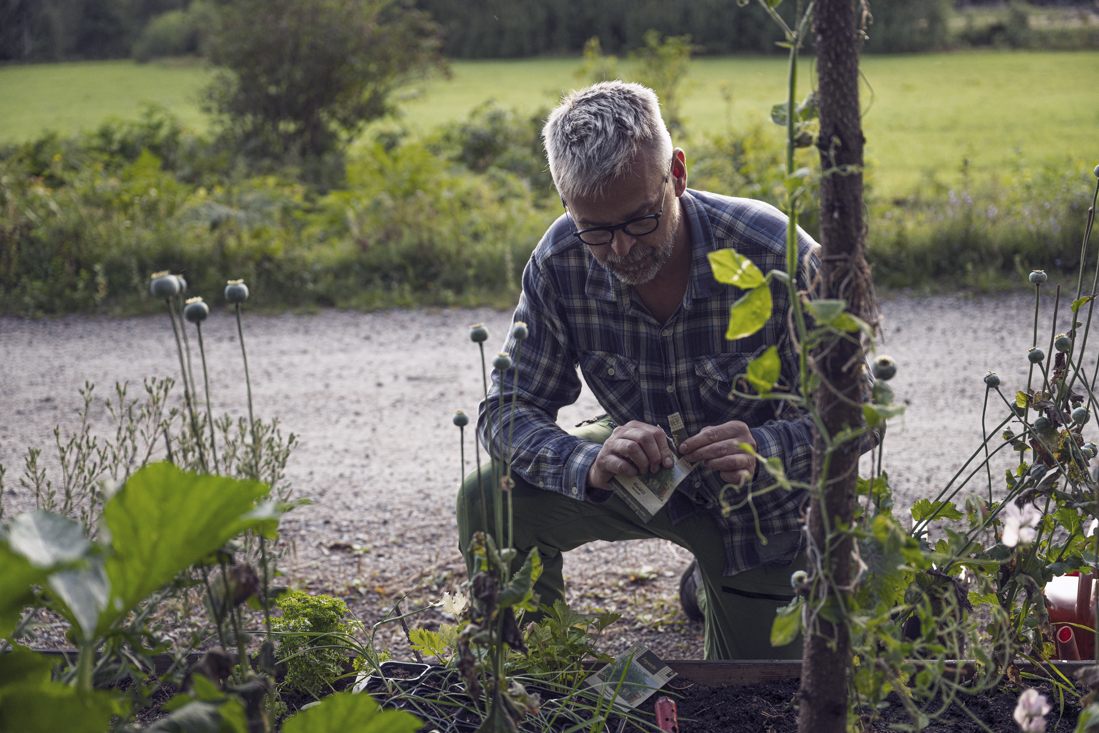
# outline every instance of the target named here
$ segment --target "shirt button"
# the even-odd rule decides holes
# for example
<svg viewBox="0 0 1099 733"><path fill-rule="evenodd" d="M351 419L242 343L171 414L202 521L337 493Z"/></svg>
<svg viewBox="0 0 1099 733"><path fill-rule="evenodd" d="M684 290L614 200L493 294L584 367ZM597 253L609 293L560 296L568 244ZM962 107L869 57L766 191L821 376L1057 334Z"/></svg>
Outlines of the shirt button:
<svg viewBox="0 0 1099 733"><path fill-rule="evenodd" d="M571 489L571 493L575 496L578 492L578 490L576 486L573 486Z"/></svg>
<svg viewBox="0 0 1099 733"><path fill-rule="evenodd" d="M608 374L613 376L615 374L615 370L612 368L608 368L607 372Z"/></svg>
<svg viewBox="0 0 1099 733"><path fill-rule="evenodd" d="M666 337L670 335L671 333L670 329L664 329L661 333L662 336Z"/></svg>
<svg viewBox="0 0 1099 733"><path fill-rule="evenodd" d="M701 486L701 481L699 480L695 480L694 485L697 488Z"/></svg>
<svg viewBox="0 0 1099 733"><path fill-rule="evenodd" d="M673 384L669 384L666 388L667 392L671 393L675 391L675 387Z"/></svg>

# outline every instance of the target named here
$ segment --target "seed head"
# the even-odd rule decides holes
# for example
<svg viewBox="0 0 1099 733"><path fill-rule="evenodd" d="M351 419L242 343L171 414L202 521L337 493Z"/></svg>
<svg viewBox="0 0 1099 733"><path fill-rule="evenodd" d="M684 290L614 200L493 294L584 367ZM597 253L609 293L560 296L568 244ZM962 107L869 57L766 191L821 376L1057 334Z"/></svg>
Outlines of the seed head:
<svg viewBox="0 0 1099 733"><path fill-rule="evenodd" d="M462 428L469 424L469 417L464 411L459 409L460 410L456 410L452 418L452 421L455 426Z"/></svg>
<svg viewBox="0 0 1099 733"><path fill-rule="evenodd" d="M1051 429L1052 425L1046 417L1040 415L1032 424L1033 430L1039 434L1043 434L1047 432Z"/></svg>
<svg viewBox="0 0 1099 733"><path fill-rule="evenodd" d="M166 299L173 297L181 291L180 284L176 276L171 275L168 271L162 271L152 274L150 282L150 293L153 297Z"/></svg>
<svg viewBox="0 0 1099 733"><path fill-rule="evenodd" d="M891 357L883 355L876 358L872 365L871 371L876 379L887 380L891 379L896 373L896 363Z"/></svg>
<svg viewBox="0 0 1099 733"><path fill-rule="evenodd" d="M1044 351L1039 348L1034 348L1028 352L1028 360L1034 364L1038 364L1044 361L1045 357Z"/></svg>
<svg viewBox="0 0 1099 733"><path fill-rule="evenodd" d="M179 284L179 292L182 293L187 291L188 285L187 281L183 275L174 275Z"/></svg>
<svg viewBox="0 0 1099 733"><path fill-rule="evenodd" d="M471 340L476 343L482 343L486 341L488 337L488 332L483 324L476 324L472 326L471 325L469 335Z"/></svg>
<svg viewBox="0 0 1099 733"><path fill-rule="evenodd" d="M988 387L993 389L997 388L1000 384L1000 379L998 375L993 372L989 372L984 378L984 382Z"/></svg>
<svg viewBox="0 0 1099 733"><path fill-rule="evenodd" d="M1042 270L1034 270L1029 275L1029 282L1036 285L1044 284L1048 278L1047 274Z"/></svg>
<svg viewBox="0 0 1099 733"><path fill-rule="evenodd" d="M224 291L224 296L227 302L234 304L238 304L247 301L249 294L249 289L242 279L236 280L229 280Z"/></svg>
<svg viewBox="0 0 1099 733"><path fill-rule="evenodd" d="M1093 171L1094 175L1098 178L1099 178L1099 165L1097 165Z"/></svg>
<svg viewBox="0 0 1099 733"><path fill-rule="evenodd" d="M501 352L493 359L493 367L501 372L505 371L512 366L512 359L508 354Z"/></svg>
<svg viewBox="0 0 1099 733"><path fill-rule="evenodd" d="M204 302L201 297L195 297L187 300L184 310L184 317L191 322L197 324L205 320L209 314L209 307Z"/></svg>
<svg viewBox="0 0 1099 733"><path fill-rule="evenodd" d="M1071 349L1072 341L1066 334L1060 334L1055 338L1054 345L1055 349L1059 352L1067 352Z"/></svg>
<svg viewBox="0 0 1099 733"><path fill-rule="evenodd" d="M1084 455L1090 459L1094 459L1099 453L1099 447L1097 447L1095 443L1089 442L1082 447L1082 451Z"/></svg>
<svg viewBox="0 0 1099 733"><path fill-rule="evenodd" d="M796 570L790 577L790 581L791 587L795 590L801 590L808 586L809 580L809 576L807 572L803 570Z"/></svg>
<svg viewBox="0 0 1099 733"><path fill-rule="evenodd" d="M526 323L517 321L513 326L512 331L512 337L517 341L524 341L528 336L528 329Z"/></svg>
<svg viewBox="0 0 1099 733"><path fill-rule="evenodd" d="M1078 424L1082 425L1088 422L1090 414L1087 408L1083 406L1079 406L1074 409L1071 414L1072 420Z"/></svg>

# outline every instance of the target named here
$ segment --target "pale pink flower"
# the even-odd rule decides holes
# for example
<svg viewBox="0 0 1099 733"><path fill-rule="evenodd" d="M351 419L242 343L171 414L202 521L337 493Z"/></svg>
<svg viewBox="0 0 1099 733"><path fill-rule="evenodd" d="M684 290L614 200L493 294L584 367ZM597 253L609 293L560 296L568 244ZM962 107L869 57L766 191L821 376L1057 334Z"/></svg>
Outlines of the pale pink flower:
<svg viewBox="0 0 1099 733"><path fill-rule="evenodd" d="M1034 505L1029 503L1020 509L1014 502L1008 502L1002 511L1002 519L1004 526L1002 541L1005 546L1013 547L1021 543L1025 544L1033 541L1036 536L1036 527L1041 520L1042 514Z"/></svg>
<svg viewBox="0 0 1099 733"><path fill-rule="evenodd" d="M1033 688L1027 688L1020 696L1013 716L1015 721L1019 726L1022 733L1045 733L1046 727L1046 722L1044 718L1052 709L1046 697Z"/></svg>

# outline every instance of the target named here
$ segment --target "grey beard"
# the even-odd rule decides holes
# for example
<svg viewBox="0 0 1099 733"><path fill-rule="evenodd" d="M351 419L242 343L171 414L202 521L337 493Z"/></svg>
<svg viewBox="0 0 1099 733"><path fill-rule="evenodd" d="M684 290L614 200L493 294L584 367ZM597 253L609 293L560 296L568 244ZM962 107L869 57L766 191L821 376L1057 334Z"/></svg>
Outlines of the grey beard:
<svg viewBox="0 0 1099 733"><path fill-rule="evenodd" d="M641 249L637 245L630 254L624 257L619 257L610 253L604 258L603 265L611 274L625 284L633 286L646 284L652 280L669 259L674 249L678 225L669 234L668 239L658 247ZM631 269L625 272L621 270L623 266ZM632 269L641 263L645 264L637 269Z"/></svg>

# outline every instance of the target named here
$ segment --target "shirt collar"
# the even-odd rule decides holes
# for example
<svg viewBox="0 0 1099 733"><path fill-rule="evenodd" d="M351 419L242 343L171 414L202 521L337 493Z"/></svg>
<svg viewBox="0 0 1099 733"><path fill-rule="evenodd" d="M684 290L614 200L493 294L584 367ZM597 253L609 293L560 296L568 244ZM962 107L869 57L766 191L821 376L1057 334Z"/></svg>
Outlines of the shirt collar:
<svg viewBox="0 0 1099 733"><path fill-rule="evenodd" d="M711 225L701 204L688 189L679 199L683 205L684 221L689 228L692 251L692 262L690 283L683 304L685 309L690 309L693 300L706 297L713 293L716 285L707 255L716 249ZM584 248L589 263L584 293L591 299L618 303L624 308L628 308L631 301L630 287L617 279L594 258L585 246Z"/></svg>

